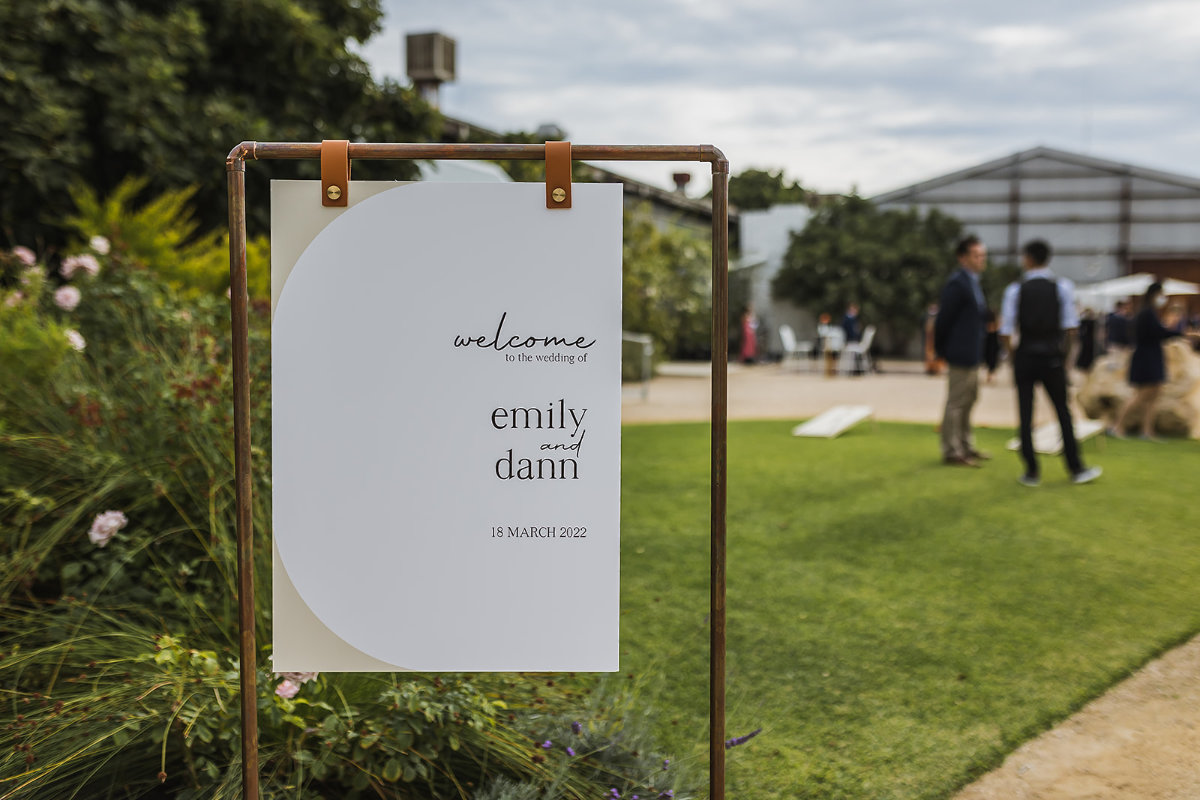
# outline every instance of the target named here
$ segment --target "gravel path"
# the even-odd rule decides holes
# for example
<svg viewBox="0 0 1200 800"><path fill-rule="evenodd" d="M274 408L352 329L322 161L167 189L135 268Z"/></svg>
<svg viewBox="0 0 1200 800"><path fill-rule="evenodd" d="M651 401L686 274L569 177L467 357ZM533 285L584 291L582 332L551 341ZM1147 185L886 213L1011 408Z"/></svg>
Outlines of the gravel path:
<svg viewBox="0 0 1200 800"><path fill-rule="evenodd" d="M1058 726L1014 751L1001 766L962 791L955 800L1200 800L1200 640L1200 636L1168 652ZM843 403L872 405L877 420L930 423L931 428L939 421L945 396L945 377L925 377L916 363L884 362L882 375L828 378L820 374L782 371L777 365L729 367L729 419L804 419ZM632 423L709 420L711 382L705 365L665 365L662 376L651 381L644 399L639 385L624 387L623 422ZM982 383L973 419L978 426L1016 429L1016 411L1012 384L1002 372L992 384ZM1036 424L1053 419L1052 410L1041 396L1034 415ZM930 456L936 456L937 441L931 430Z"/></svg>

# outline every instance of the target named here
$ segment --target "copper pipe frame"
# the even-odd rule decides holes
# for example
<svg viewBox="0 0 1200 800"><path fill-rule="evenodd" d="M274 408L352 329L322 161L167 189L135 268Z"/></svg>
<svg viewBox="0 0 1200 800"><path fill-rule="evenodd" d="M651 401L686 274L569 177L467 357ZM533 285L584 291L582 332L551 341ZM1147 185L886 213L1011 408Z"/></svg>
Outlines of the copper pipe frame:
<svg viewBox="0 0 1200 800"><path fill-rule="evenodd" d="M728 305L728 160L712 145L680 146L636 145L572 145L572 159L602 161L694 161L712 164L712 366L710 459L710 664L709 797L713 800L725 800L726 554ZM249 401L248 300L246 258L245 160L320 158L320 143L245 142L235 146L226 158L229 210L232 349L233 363L236 510L239 619L243 800L259 800L259 784L254 597L250 406ZM349 159L544 160L545 146L533 144L410 144L350 142Z"/></svg>

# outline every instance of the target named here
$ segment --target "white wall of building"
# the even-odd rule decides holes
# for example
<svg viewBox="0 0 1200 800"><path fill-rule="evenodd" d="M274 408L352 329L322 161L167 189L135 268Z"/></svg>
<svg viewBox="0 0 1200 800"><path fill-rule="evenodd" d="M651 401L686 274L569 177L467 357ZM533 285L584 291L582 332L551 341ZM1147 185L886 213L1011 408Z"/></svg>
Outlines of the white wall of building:
<svg viewBox="0 0 1200 800"><path fill-rule="evenodd" d="M788 301L776 301L771 296L771 282L782 266L784 256L790 244L792 232L801 231L813 213L805 204L787 204L775 206L765 211L740 211L741 274L737 277L748 280L750 299L760 320L762 349L769 353L778 354L781 350L778 332L779 324L789 324L801 339L815 338L815 323L812 314Z"/></svg>

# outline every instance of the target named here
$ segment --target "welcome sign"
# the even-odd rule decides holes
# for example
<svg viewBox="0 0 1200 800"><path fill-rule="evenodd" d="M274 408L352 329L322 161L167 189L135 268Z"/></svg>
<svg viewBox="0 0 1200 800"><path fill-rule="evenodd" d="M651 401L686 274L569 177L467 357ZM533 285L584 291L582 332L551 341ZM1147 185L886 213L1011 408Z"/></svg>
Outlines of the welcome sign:
<svg viewBox="0 0 1200 800"><path fill-rule="evenodd" d="M272 340L274 591L274 670L281 671L345 670L498 671L606 671L618 669L621 280L621 186L577 183L570 210L547 210L543 184L351 183L348 209L321 207L319 183L282 181L272 184Z"/></svg>

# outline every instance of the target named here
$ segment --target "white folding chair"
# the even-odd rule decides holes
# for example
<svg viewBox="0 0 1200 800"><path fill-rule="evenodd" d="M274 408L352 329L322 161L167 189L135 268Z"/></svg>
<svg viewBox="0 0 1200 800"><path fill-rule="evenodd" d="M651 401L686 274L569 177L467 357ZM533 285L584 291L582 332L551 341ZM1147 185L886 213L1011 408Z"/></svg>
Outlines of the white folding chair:
<svg viewBox="0 0 1200 800"><path fill-rule="evenodd" d="M785 370L794 365L798 368L801 363L806 363L808 355L811 351L813 346L811 342L797 342L793 329L788 324L781 324L778 330L783 352L781 365Z"/></svg>
<svg viewBox="0 0 1200 800"><path fill-rule="evenodd" d="M863 338L858 342L847 343L842 350L839 360L838 369L839 374L849 374L858 369L865 373L870 372L873 367L869 351L876 331L875 325L868 325L864 330Z"/></svg>

